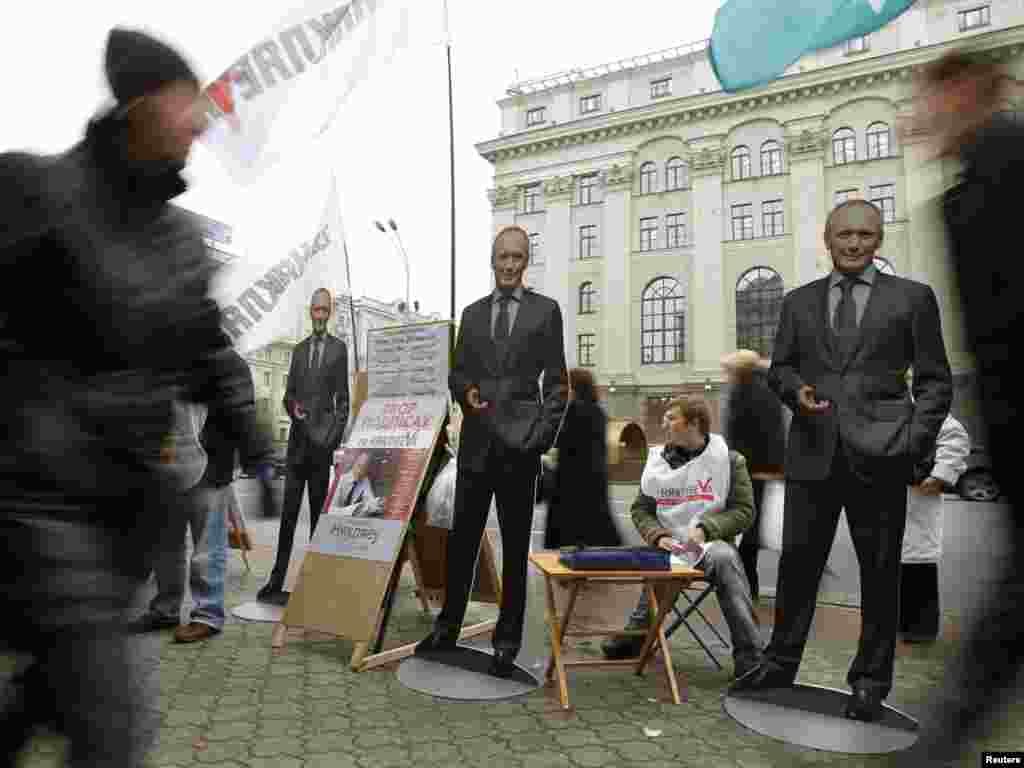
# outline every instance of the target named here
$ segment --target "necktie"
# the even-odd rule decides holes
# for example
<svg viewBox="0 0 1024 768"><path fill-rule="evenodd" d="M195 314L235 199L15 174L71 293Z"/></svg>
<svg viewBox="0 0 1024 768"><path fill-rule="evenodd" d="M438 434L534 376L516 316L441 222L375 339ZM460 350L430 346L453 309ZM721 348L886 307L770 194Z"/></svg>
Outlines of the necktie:
<svg viewBox="0 0 1024 768"><path fill-rule="evenodd" d="M499 310L496 321L494 335L495 341L501 345L508 340L510 329L510 321L508 305L511 298L508 296L503 296L499 298Z"/></svg>
<svg viewBox="0 0 1024 768"><path fill-rule="evenodd" d="M348 492L346 500L344 506L348 506L352 504L355 493L358 485L357 481L353 480L353 482L349 492Z"/></svg>
<svg viewBox="0 0 1024 768"><path fill-rule="evenodd" d="M851 351L857 336L857 325L856 306L852 293L854 285L858 282L857 278L845 277L840 284L842 295L836 307L833 323L834 330L838 339L840 355L845 360Z"/></svg>
<svg viewBox="0 0 1024 768"><path fill-rule="evenodd" d="M314 339L311 367L314 371L319 368L321 355L322 341L319 339Z"/></svg>

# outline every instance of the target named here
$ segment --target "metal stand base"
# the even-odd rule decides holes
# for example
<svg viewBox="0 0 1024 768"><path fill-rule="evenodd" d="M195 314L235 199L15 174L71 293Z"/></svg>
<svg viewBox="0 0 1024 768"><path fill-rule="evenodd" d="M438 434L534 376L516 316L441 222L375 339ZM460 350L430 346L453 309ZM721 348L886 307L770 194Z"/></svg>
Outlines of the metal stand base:
<svg viewBox="0 0 1024 768"><path fill-rule="evenodd" d="M788 743L825 751L854 754L880 754L904 750L917 740L917 722L906 714L884 704L880 721L868 723L847 719L844 714L849 695L846 691L810 685L796 684L791 687L739 694L727 694L723 701L724 710L738 723L760 734Z"/></svg>
<svg viewBox="0 0 1024 768"><path fill-rule="evenodd" d="M498 678L488 673L492 657L490 653L460 645L455 651L412 656L404 660L398 667L397 678L401 684L413 690L435 697L458 700L499 700L524 695L538 688L541 684L534 676L517 664L514 678Z"/></svg>
<svg viewBox="0 0 1024 768"><path fill-rule="evenodd" d="M274 603L266 602L257 600L241 604L232 609L232 614L239 618L250 621L272 623L279 623L284 613L288 593L283 593L286 598Z"/></svg>

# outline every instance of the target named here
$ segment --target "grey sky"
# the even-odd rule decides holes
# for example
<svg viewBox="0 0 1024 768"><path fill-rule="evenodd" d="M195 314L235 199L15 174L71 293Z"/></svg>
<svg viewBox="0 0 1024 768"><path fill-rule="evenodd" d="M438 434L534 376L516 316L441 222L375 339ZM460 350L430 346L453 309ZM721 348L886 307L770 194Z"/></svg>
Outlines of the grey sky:
<svg viewBox="0 0 1024 768"><path fill-rule="evenodd" d="M373 227L374 218L396 219L411 261L412 295L427 310L449 314L449 195L447 97L445 50L440 43L441 0L414 0L417 5L437 3L437 28L411 31L411 47L364 82L348 100L332 133L330 162L337 174L356 294L390 300L404 295L404 270L387 237ZM457 311L489 290L488 251L492 225L486 191L492 184L492 166L478 155L472 145L497 136L500 116L495 104L518 74L524 79L670 47L709 36L720 0L635 0L627 4L583 2L579 0L520 0L504 3L487 0L449 0L453 66L456 158ZM7 108L0 126L0 150L61 151L79 138L87 118L109 97L102 73L102 54L107 32L114 25L146 27L183 48L206 81L219 73L244 49L267 34L280 17L299 2L103 0L90 4L18 3L5 10L5 43L0 50ZM238 200L244 197L205 146L196 148L190 173L194 187L178 202L236 226L255 213L265 222L290 215L287 190L264 211L241 211Z"/></svg>

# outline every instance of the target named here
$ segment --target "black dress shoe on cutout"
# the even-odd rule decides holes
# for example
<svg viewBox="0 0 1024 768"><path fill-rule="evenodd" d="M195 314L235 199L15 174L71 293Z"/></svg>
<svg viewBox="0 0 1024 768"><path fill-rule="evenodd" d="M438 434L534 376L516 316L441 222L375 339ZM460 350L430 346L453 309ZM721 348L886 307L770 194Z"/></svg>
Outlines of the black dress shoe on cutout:
<svg viewBox="0 0 1024 768"><path fill-rule="evenodd" d="M850 719L866 722L875 722L882 716L882 703L883 697L879 688L855 686L848 701L845 716Z"/></svg>
<svg viewBox="0 0 1024 768"><path fill-rule="evenodd" d="M429 635L418 643L415 650L415 654L421 655L425 654L450 652L456 650L457 645L458 633L453 633L436 627Z"/></svg>
<svg viewBox="0 0 1024 768"><path fill-rule="evenodd" d="M729 686L729 693L739 693L791 687L795 679L795 672L772 662L765 661L742 674Z"/></svg>
<svg viewBox="0 0 1024 768"><path fill-rule="evenodd" d="M495 650L490 667L488 671L492 676L509 679L515 675L517 668L514 662L517 655L517 651L507 650Z"/></svg>
<svg viewBox="0 0 1024 768"><path fill-rule="evenodd" d="M275 602L275 598L280 599L277 597L283 593L283 585L272 581L269 582L257 592L257 600L264 602Z"/></svg>

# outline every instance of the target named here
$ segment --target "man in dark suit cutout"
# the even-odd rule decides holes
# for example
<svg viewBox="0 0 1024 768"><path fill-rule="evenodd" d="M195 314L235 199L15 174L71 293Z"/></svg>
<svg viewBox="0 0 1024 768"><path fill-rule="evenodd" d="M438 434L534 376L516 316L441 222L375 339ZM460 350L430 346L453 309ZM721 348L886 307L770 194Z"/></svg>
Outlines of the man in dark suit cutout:
<svg viewBox="0 0 1024 768"><path fill-rule="evenodd" d="M835 270L827 277L795 289L784 298L769 379L774 390L794 412L787 444L785 518L774 628L764 663L732 685L733 692L790 686L794 680L812 622L819 582L833 541L840 511L844 508L860 566L862 593L862 628L857 654L846 677L853 691L846 709L846 717L867 721L877 720L892 684L898 617L898 577L905 516L906 487L911 481L914 467L933 447L952 400L952 377L942 337L938 304L930 286L878 272L872 261L884 235L880 209L865 200L852 200L836 207L827 219L824 236ZM910 365L914 371L914 401L910 397L903 376Z"/></svg>
<svg viewBox="0 0 1024 768"><path fill-rule="evenodd" d="M298 344L293 351L284 400L284 407L292 421L287 450L287 469L285 491L275 564L267 584L257 594L259 600L280 603L286 599L283 590L303 495L307 488L311 521L310 534L311 539L327 496L333 453L342 440L349 413L348 355L345 343L329 334L326 330L333 306L330 291L322 287L313 293L310 309L313 330L311 335Z"/></svg>
<svg viewBox="0 0 1024 768"><path fill-rule="evenodd" d="M463 621L480 544L492 498L496 497L503 552L503 586L500 613L493 640L495 651L490 674L511 677L520 646L525 614L527 566L536 478L540 468L540 456L552 446L566 402L559 384L566 369L561 312L557 302L522 286L529 255L529 235L519 227L507 227L498 233L491 248L496 287L492 293L467 307L462 315L449 387L465 413L460 439L453 531L448 536L445 604L431 634L417 646L417 654L454 650ZM542 391L538 392L538 380L543 373Z"/></svg>

